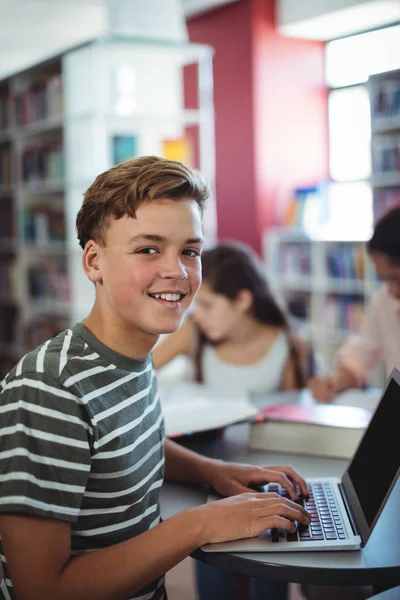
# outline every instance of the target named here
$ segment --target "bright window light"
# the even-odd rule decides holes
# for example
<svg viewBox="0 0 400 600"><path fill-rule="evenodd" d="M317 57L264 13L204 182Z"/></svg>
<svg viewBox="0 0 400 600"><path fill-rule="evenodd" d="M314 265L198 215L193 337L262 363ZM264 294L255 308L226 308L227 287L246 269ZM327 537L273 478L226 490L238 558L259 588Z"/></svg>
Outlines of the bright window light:
<svg viewBox="0 0 400 600"><path fill-rule="evenodd" d="M331 178L336 181L351 181L365 179L369 177L371 173L370 141L371 132L370 121L370 106L368 92L364 86L354 87L334 90L329 93L329 164Z"/></svg>
<svg viewBox="0 0 400 600"><path fill-rule="evenodd" d="M346 241L364 241L369 239L372 233L373 215L373 208L371 186L366 182L353 182L349 183L330 183L327 189L324 200L326 204L326 211L327 217L325 223L320 223L318 227L312 228L308 230L309 235L315 239Z"/></svg>
<svg viewBox="0 0 400 600"><path fill-rule="evenodd" d="M326 46L326 82L329 87L339 87L366 82L369 76L373 74L398 69L400 65L400 25L386 28L328 42Z"/></svg>

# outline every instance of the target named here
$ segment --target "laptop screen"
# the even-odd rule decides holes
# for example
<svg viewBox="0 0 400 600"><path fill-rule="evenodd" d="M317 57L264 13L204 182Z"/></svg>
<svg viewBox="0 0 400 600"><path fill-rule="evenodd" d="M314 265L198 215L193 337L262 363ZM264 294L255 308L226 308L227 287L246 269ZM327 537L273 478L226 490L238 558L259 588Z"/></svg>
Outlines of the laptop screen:
<svg viewBox="0 0 400 600"><path fill-rule="evenodd" d="M368 538L388 496L396 481L400 468L400 371L395 369L391 375L377 407L343 479L343 485L350 502L364 542Z"/></svg>

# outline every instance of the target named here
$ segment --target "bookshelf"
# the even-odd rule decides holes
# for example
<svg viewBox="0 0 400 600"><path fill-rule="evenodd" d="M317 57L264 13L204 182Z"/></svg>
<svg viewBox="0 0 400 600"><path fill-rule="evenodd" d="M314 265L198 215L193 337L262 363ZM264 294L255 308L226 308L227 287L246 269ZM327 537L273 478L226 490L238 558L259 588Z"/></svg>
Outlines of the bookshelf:
<svg viewBox="0 0 400 600"><path fill-rule="evenodd" d="M304 232L285 228L267 229L263 237L263 256L267 269L268 279L273 290L288 308L298 332L311 346L321 359L327 370L332 368L337 351L350 334L357 332L363 317L364 311L377 287L376 278L364 247L364 243L359 241L343 241L310 239ZM383 369L379 368L371 375L370 384L379 387L384 383Z"/></svg>
<svg viewBox="0 0 400 600"><path fill-rule="evenodd" d="M202 170L211 183L212 195L204 221L206 241L214 241L216 227L214 191L215 173L212 49L206 45L153 42L128 38L108 38L80 46L0 82L0 378L26 352L85 316L90 309L94 296L93 286L86 279L81 266L81 250L76 239L75 220L85 191L99 173L122 161L139 155L152 154L183 160ZM190 95L185 86L187 81L191 82Z"/></svg>
<svg viewBox="0 0 400 600"><path fill-rule="evenodd" d="M371 146L372 168L371 184L373 191L373 199L374 219L377 219L390 208L400 204L400 70L396 70L371 76L368 83L371 111Z"/></svg>

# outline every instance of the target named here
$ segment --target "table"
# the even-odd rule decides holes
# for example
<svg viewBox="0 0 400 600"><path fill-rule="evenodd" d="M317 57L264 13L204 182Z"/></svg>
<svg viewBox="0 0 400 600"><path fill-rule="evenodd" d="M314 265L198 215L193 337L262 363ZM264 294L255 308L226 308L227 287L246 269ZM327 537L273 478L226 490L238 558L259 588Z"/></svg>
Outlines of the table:
<svg viewBox="0 0 400 600"><path fill-rule="evenodd" d="M399 479L367 545L359 551L352 551L288 553L205 553L198 549L193 555L194 558L226 570L255 577L298 583L304 583L320 585L372 585L375 593L400 584L400 479ZM291 464L306 477L321 476L341 476L345 469L347 462L343 460L255 451L248 449L247 444L249 429L249 424L237 424L226 429L222 438L210 442L198 441L189 442L188 447L207 456L238 462L245 462L253 464ZM161 509L164 519L182 510L205 503L207 491L204 487L183 485L166 482L161 490ZM296 400L292 393L291 399Z"/></svg>
<svg viewBox="0 0 400 600"><path fill-rule="evenodd" d="M397 586L397 587L387 590L377 595L375 595L370 599L373 600L399 600L400 598L400 586Z"/></svg>

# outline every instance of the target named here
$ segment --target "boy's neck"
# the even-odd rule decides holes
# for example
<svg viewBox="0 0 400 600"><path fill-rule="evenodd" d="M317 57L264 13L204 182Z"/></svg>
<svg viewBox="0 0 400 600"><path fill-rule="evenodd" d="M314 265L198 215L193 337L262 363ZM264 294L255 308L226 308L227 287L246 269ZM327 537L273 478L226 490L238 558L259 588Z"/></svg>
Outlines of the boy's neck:
<svg viewBox="0 0 400 600"><path fill-rule="evenodd" d="M83 322L84 325L96 339L109 348L129 358L140 360L145 359L149 354L160 337L156 334L149 334L132 327L127 327L126 323L121 323L117 321L111 323L110 320L103 320L94 308L89 315Z"/></svg>

